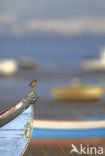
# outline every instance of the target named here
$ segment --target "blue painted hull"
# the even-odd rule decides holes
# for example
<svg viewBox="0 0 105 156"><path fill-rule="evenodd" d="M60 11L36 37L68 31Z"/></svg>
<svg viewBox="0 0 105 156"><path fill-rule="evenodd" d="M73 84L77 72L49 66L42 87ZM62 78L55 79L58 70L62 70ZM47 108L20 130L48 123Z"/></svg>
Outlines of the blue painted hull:
<svg viewBox="0 0 105 156"><path fill-rule="evenodd" d="M60 129L50 129L38 128L34 128L32 134L32 139L76 139L91 138L105 138L105 128L101 128L89 129L70 129L66 130Z"/></svg>

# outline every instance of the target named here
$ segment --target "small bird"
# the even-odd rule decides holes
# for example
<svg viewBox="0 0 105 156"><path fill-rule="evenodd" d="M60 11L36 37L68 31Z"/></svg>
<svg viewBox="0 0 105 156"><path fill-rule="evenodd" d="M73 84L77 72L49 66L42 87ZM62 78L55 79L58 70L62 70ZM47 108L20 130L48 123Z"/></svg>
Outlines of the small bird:
<svg viewBox="0 0 105 156"><path fill-rule="evenodd" d="M34 89L35 85L36 87L37 80L33 80L28 86L32 87L30 88L33 89Z"/></svg>

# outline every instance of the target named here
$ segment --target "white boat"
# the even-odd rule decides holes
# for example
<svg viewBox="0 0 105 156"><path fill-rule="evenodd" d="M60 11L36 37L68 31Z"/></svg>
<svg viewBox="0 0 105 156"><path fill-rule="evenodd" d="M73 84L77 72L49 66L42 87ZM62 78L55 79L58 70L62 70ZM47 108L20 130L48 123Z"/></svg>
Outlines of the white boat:
<svg viewBox="0 0 105 156"><path fill-rule="evenodd" d="M11 59L1 59L0 62L0 75L8 75L6 76L10 75L15 74L17 70L18 66L17 62L15 60Z"/></svg>
<svg viewBox="0 0 105 156"><path fill-rule="evenodd" d="M100 52L100 57L96 59L91 59L93 58L87 59L85 60L82 65L85 70L94 71L105 71L105 47L103 47L101 53Z"/></svg>
<svg viewBox="0 0 105 156"><path fill-rule="evenodd" d="M64 146L68 146L71 144L100 144L105 143L105 117L103 114L102 116L92 117L88 117L81 120L75 121L73 120L69 121L65 121L43 120L34 120L33 123L33 128L32 137L29 146L33 147L38 146L47 146L45 147L52 146L58 146L58 147L62 145Z"/></svg>

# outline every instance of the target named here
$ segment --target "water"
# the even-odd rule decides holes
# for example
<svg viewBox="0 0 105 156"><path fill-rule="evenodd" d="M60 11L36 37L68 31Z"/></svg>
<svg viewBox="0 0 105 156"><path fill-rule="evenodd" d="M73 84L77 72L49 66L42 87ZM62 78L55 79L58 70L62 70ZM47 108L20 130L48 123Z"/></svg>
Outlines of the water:
<svg viewBox="0 0 105 156"><path fill-rule="evenodd" d="M20 58L25 56L26 57L30 57L34 59L38 62L40 66L46 70L59 71L65 70L67 71L73 68L80 68L80 64L83 60L85 58L89 56L94 57L98 57L100 48L105 44L105 36L97 36L87 35L70 37L68 36L55 36L35 35L37 36L23 37L19 38L19 37L16 38L12 37L8 37L0 38L0 58L8 57L11 58Z"/></svg>
<svg viewBox="0 0 105 156"><path fill-rule="evenodd" d="M80 36L71 36L73 37L65 36L54 36L40 35L36 34L36 36L21 37L6 37L0 38L0 58L11 58L20 59L23 57L29 57L34 59L38 63L39 67L37 72L33 71L28 74L25 73L28 71L21 71L21 74L18 72L17 76L4 78L2 76L0 79L0 97L1 109L5 105L11 105L16 103L30 90L27 86L28 82L35 78L39 80L36 88L39 94L40 98L35 108L35 112L36 118L39 118L68 119L71 117L79 116L103 114L105 105L102 101L97 103L90 103L91 107L86 103L77 103L79 102L73 103L61 103L55 102L51 95L51 90L56 86L65 85L69 84L73 77L79 77L83 83L94 84L100 84L105 85L105 73L83 73L81 67L81 63L85 58L89 56L94 57L99 57L99 51L102 46L105 45L105 36L84 35Z"/></svg>

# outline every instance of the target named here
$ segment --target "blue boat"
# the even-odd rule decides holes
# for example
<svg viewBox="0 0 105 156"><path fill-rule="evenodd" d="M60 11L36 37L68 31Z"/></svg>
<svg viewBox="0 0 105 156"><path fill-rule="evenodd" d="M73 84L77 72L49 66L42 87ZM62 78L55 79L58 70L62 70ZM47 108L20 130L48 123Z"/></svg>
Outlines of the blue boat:
<svg viewBox="0 0 105 156"><path fill-rule="evenodd" d="M60 145L58 144L66 145L74 142L77 143L97 143L104 142L105 144L105 116L99 116L101 117L92 118L94 119L90 118L90 117L80 121L57 121L39 120L34 120L33 125L33 129L32 136L30 144L30 146L47 145L47 146L52 145Z"/></svg>
<svg viewBox="0 0 105 156"><path fill-rule="evenodd" d="M0 156L22 156L25 151L27 147L30 140L30 139L32 132L33 112L33 108L32 104L34 104L38 97L37 93L34 91L30 91L32 92L29 92L25 98L24 98L17 104L13 107L0 114Z"/></svg>

